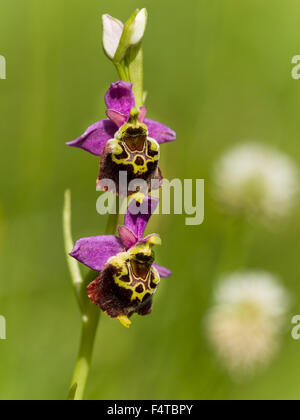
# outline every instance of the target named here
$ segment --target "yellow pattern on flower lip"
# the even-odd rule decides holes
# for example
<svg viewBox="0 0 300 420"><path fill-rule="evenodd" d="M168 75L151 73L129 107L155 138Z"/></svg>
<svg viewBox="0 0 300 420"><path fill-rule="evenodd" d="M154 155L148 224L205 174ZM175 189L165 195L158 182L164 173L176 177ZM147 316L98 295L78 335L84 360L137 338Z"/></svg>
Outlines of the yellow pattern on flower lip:
<svg viewBox="0 0 300 420"><path fill-rule="evenodd" d="M132 166L135 175L143 175L149 171L148 164L158 162L160 157L160 149L159 145L156 141L148 136L148 131L146 125L141 123L133 123L129 122L120 128L116 134L114 139L109 140L108 145L112 154L112 160L119 165L128 165Z"/></svg>
<svg viewBox="0 0 300 420"><path fill-rule="evenodd" d="M151 241L151 237L147 242L139 244L128 251L120 253L108 261L108 264L112 265L117 270L113 277L116 284L124 289L130 290L132 294L130 298L131 302L138 300L141 303L148 293L150 297L156 292L156 288L160 281L160 277L158 272L152 265L154 261L154 254L152 250L153 243Z"/></svg>

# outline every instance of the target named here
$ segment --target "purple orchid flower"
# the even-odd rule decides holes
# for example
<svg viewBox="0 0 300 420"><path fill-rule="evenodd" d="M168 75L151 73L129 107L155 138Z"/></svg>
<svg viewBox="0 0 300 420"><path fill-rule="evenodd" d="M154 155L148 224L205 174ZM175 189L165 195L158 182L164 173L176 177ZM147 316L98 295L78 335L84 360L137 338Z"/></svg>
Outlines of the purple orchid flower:
<svg viewBox="0 0 300 420"><path fill-rule="evenodd" d="M153 245L161 245L161 238L156 234L151 234L144 238L144 233L150 218L156 208L158 201L153 199L147 198L141 207L141 211L136 216L132 210L134 203L129 206L125 219L125 225L118 228L119 237L112 235L84 238L77 241L70 255L93 270L101 272L99 277L88 286L88 295L92 302L100 307L110 317L119 319L124 326L129 327L131 323L129 319L135 312L141 315L149 315L152 310L152 299L161 278L168 278L172 274L168 269L154 264L154 258Z"/></svg>
<svg viewBox="0 0 300 420"><path fill-rule="evenodd" d="M103 184L103 180L109 179L115 182L117 195L119 192L119 171L126 171L128 176L128 183L135 179L144 179L148 184L150 192L151 187L150 183L152 179L157 179L161 182L162 178L158 165L160 154L160 145L164 143L176 140L176 134L173 130L158 122L146 118L146 107L142 106L138 111L135 107L135 100L131 83L123 81L119 81L112 84L105 96L105 100L107 108L106 114L109 119L104 119L90 126L82 136L73 141L67 143L68 146L80 148L101 157L100 173L97 184L100 189L107 190L106 186ZM133 193L129 191L129 196Z"/></svg>
<svg viewBox="0 0 300 420"><path fill-rule="evenodd" d="M108 119L104 119L91 125L82 136L73 141L67 143L68 146L79 148L98 156L102 155L105 146L108 140L112 139L120 127L129 121L131 109L135 107L135 99L132 90L132 84L124 81L120 81L112 83L110 88L106 94L105 101L107 108L106 112ZM139 121L144 122L148 130L148 136L154 139L160 144L176 140L176 133L165 125L147 118L145 118L146 114L146 107L140 107Z"/></svg>

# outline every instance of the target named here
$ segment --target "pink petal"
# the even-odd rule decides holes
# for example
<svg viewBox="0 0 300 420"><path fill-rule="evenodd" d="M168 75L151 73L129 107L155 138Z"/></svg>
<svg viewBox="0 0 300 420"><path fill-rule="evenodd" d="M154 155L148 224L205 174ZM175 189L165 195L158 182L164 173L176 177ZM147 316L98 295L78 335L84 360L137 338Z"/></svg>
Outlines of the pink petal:
<svg viewBox="0 0 300 420"><path fill-rule="evenodd" d="M129 229L125 226L119 226L118 228L118 232L123 245L125 246L123 247L127 250L133 247L138 241L138 239L134 233Z"/></svg>
<svg viewBox="0 0 300 420"><path fill-rule="evenodd" d="M140 107L140 113L138 119L139 121L143 123L147 112L147 108L145 106L141 106L143 107Z"/></svg>
<svg viewBox="0 0 300 420"><path fill-rule="evenodd" d="M128 120L128 118L126 115L122 114L117 111L110 109L109 108L106 112L107 117L119 128L125 124Z"/></svg>

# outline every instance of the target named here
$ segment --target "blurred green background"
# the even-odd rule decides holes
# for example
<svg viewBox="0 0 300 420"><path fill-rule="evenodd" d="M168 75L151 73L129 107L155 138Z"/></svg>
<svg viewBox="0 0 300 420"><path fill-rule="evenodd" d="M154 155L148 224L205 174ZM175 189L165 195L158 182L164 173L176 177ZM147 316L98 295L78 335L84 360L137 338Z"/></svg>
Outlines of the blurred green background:
<svg viewBox="0 0 300 420"><path fill-rule="evenodd" d="M291 78L291 58L300 53L300 5L298 0L191 0L184 2L177 0L112 1L90 0L1 0L0 31L0 53L7 59L7 80L0 80L1 157L0 174L0 314L7 318L7 341L0 341L0 399L62 399L66 397L78 348L80 329L80 318L73 294L64 255L61 216L64 190L71 187L73 200L73 229L75 238L103 233L106 217L97 216L95 182L98 171L98 159L82 151L65 147L64 142L78 137L90 124L104 117L103 96L110 82L117 80L116 72L101 50L101 15L106 12L125 21L135 8L148 7L149 23L144 43L145 63L145 87L149 94L147 102L149 116L167 124L178 132L178 142L162 147L162 169L168 178L204 178L206 182L206 221L201 227L185 227L184 216L155 216L149 229L159 231L165 244L158 252L159 262L173 269L173 278L161 282L151 317L134 317L133 327L129 330L103 315L98 333L92 370L86 396L95 399L299 399L300 369L298 362L300 343L292 340L288 323L280 353L268 369L243 384L235 384L220 367L209 347L203 331L203 318L211 303L212 293L228 233L228 222L211 198L211 170L216 158L231 145L246 139L262 140L292 155L300 167L299 123L300 83ZM293 315L300 312L300 225L298 209L275 230L250 225L251 239L245 264L247 268L261 268L279 275L294 297ZM232 269L239 268L240 261L231 256Z"/></svg>

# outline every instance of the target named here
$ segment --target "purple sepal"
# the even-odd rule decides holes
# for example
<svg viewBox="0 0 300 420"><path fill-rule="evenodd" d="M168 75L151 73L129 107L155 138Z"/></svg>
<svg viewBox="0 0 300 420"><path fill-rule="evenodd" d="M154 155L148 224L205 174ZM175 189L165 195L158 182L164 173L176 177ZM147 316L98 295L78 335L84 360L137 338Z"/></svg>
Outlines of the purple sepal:
<svg viewBox="0 0 300 420"><path fill-rule="evenodd" d="M104 119L91 125L82 136L70 142L66 143L68 146L73 147L80 148L100 157L108 140L114 137L115 132L117 131L117 127L112 121L108 119Z"/></svg>
<svg viewBox="0 0 300 420"><path fill-rule="evenodd" d="M123 246L121 240L115 236L111 235L105 236L98 236L79 239L76 243L70 255L72 257L95 271L101 271L108 260L112 257L123 251Z"/></svg>
<svg viewBox="0 0 300 420"><path fill-rule="evenodd" d="M158 205L159 200L149 196L145 198L143 204L139 207L137 207L137 204L134 200L129 206L125 218L125 226L131 230L135 234L139 241L143 239L146 228L148 223L151 216L155 211Z"/></svg>
<svg viewBox="0 0 300 420"><path fill-rule="evenodd" d="M111 83L111 86L105 96L105 102L108 109L111 109L129 117L130 111L135 105L135 100L134 95L132 89L132 84L128 82L122 81L118 81L115 83Z"/></svg>
<svg viewBox="0 0 300 420"><path fill-rule="evenodd" d="M154 268L155 267L159 274L161 278L167 278L171 276L172 274L172 272L168 269L164 267L160 266L156 264L153 264Z"/></svg>
<svg viewBox="0 0 300 420"><path fill-rule="evenodd" d="M144 121L148 129L148 135L149 137L154 139L160 144L171 142L176 140L176 133L168 127L160 123L147 118L145 118Z"/></svg>

